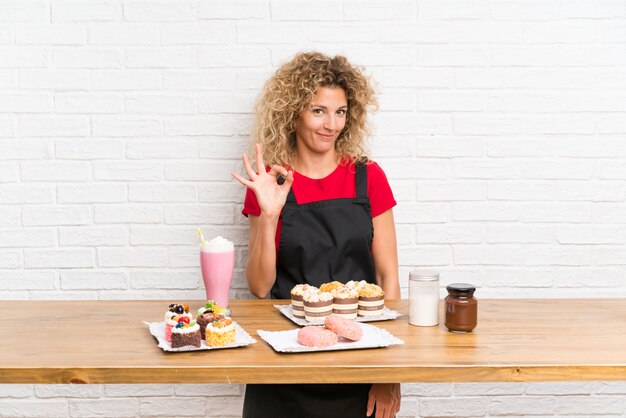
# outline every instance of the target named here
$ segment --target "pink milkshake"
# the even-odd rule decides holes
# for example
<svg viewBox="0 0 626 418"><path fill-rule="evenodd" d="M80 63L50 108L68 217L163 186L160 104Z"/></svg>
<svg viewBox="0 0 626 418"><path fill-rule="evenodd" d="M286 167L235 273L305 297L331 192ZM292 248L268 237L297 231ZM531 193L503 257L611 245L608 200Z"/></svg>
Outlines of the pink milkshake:
<svg viewBox="0 0 626 418"><path fill-rule="evenodd" d="M226 239L219 236L209 241L204 241L200 248L200 261L202 274L206 292L206 296L208 300L213 300L219 305L223 307L228 307L229 303L229 292L234 270L234 244Z"/></svg>

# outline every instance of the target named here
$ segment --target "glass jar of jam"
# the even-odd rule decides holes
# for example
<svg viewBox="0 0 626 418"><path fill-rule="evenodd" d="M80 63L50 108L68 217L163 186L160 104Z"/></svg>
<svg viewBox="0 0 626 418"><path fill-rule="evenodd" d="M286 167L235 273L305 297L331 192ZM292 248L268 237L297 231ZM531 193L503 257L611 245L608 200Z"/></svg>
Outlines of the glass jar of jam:
<svg viewBox="0 0 626 418"><path fill-rule="evenodd" d="M463 333L472 331L477 326L477 300L473 297L476 287L470 284L460 283L455 283L447 286L448 295L445 299L445 325L449 331Z"/></svg>

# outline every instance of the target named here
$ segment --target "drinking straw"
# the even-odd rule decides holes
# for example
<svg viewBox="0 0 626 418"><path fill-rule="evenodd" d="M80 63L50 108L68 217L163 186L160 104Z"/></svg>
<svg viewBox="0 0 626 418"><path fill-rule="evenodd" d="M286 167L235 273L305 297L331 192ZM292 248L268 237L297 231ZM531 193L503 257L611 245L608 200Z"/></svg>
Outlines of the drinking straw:
<svg viewBox="0 0 626 418"><path fill-rule="evenodd" d="M201 240L203 246L204 244L205 246L205 241L201 230L199 227L198 232L198 234Z"/></svg>

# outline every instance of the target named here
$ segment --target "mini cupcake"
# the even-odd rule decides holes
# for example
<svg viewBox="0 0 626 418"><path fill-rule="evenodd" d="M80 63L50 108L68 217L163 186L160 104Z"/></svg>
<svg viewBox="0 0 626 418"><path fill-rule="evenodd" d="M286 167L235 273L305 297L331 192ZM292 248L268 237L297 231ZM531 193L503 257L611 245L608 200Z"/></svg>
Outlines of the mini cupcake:
<svg viewBox="0 0 626 418"><path fill-rule="evenodd" d="M201 347L200 326L194 321L186 322L186 317L180 317L180 321L171 331L171 342L172 348L178 348L188 346Z"/></svg>
<svg viewBox="0 0 626 418"><path fill-rule="evenodd" d="M188 305L184 304L177 304L173 303L169 305L168 309L165 313L164 317L165 329L165 337L166 341L171 342L171 333L172 327L177 326L179 317L186 317L190 321L193 319L191 314L189 313L189 309Z"/></svg>
<svg viewBox="0 0 626 418"><path fill-rule="evenodd" d="M197 315L196 320L200 328L201 337L204 341L205 337L205 330L207 325L212 322L226 315L226 310L213 301L208 301L205 305L197 310Z"/></svg>
<svg viewBox="0 0 626 418"><path fill-rule="evenodd" d="M356 319L357 317L359 297L357 291L345 286L336 289L332 292L333 298L333 314L334 314L346 319Z"/></svg>
<svg viewBox="0 0 626 418"><path fill-rule="evenodd" d="M349 280L345 285L345 286L356 290L359 291L359 289L367 284L368 283L364 280L358 281Z"/></svg>
<svg viewBox="0 0 626 418"><path fill-rule="evenodd" d="M331 292L331 293L336 289L340 288L344 286L341 282L337 281L333 281L331 282L322 284L319 289L323 292Z"/></svg>
<svg viewBox="0 0 626 418"><path fill-rule="evenodd" d="M314 287L307 284L298 284L292 288L291 292L291 303L292 313L294 317L301 318L305 318L303 300L303 296L305 292L312 290L317 291L317 288Z"/></svg>
<svg viewBox="0 0 626 418"><path fill-rule="evenodd" d="M206 337L206 344L211 347L217 347L226 345L235 342L236 335L235 324L230 317L223 317L212 322L207 325L205 333Z"/></svg>
<svg viewBox="0 0 626 418"><path fill-rule="evenodd" d="M305 292L303 296L304 313L306 321L313 322L323 322L324 318L332 313L333 309L333 297L331 293L327 292Z"/></svg>
<svg viewBox="0 0 626 418"><path fill-rule="evenodd" d="M381 315L383 313L384 305L384 292L378 285L367 283L360 287L358 291L359 296L358 307L358 316L362 316L365 317Z"/></svg>

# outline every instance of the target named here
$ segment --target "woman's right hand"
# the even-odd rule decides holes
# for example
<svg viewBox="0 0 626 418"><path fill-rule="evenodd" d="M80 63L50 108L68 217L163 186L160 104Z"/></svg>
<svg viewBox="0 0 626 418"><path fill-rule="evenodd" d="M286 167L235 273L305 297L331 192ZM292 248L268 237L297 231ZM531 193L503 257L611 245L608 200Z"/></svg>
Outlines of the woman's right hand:
<svg viewBox="0 0 626 418"><path fill-rule="evenodd" d="M230 174L242 184L250 189L254 192L261 210L261 215L277 218L285 204L290 189L294 179L293 172L281 166L275 165L267 173L263 157L262 148L260 144L256 144L256 149L257 157L256 162L257 170L254 171L245 152L242 157L245 169L250 179L249 181L237 173L234 172ZM284 183L280 185L278 179L281 175L284 179Z"/></svg>

